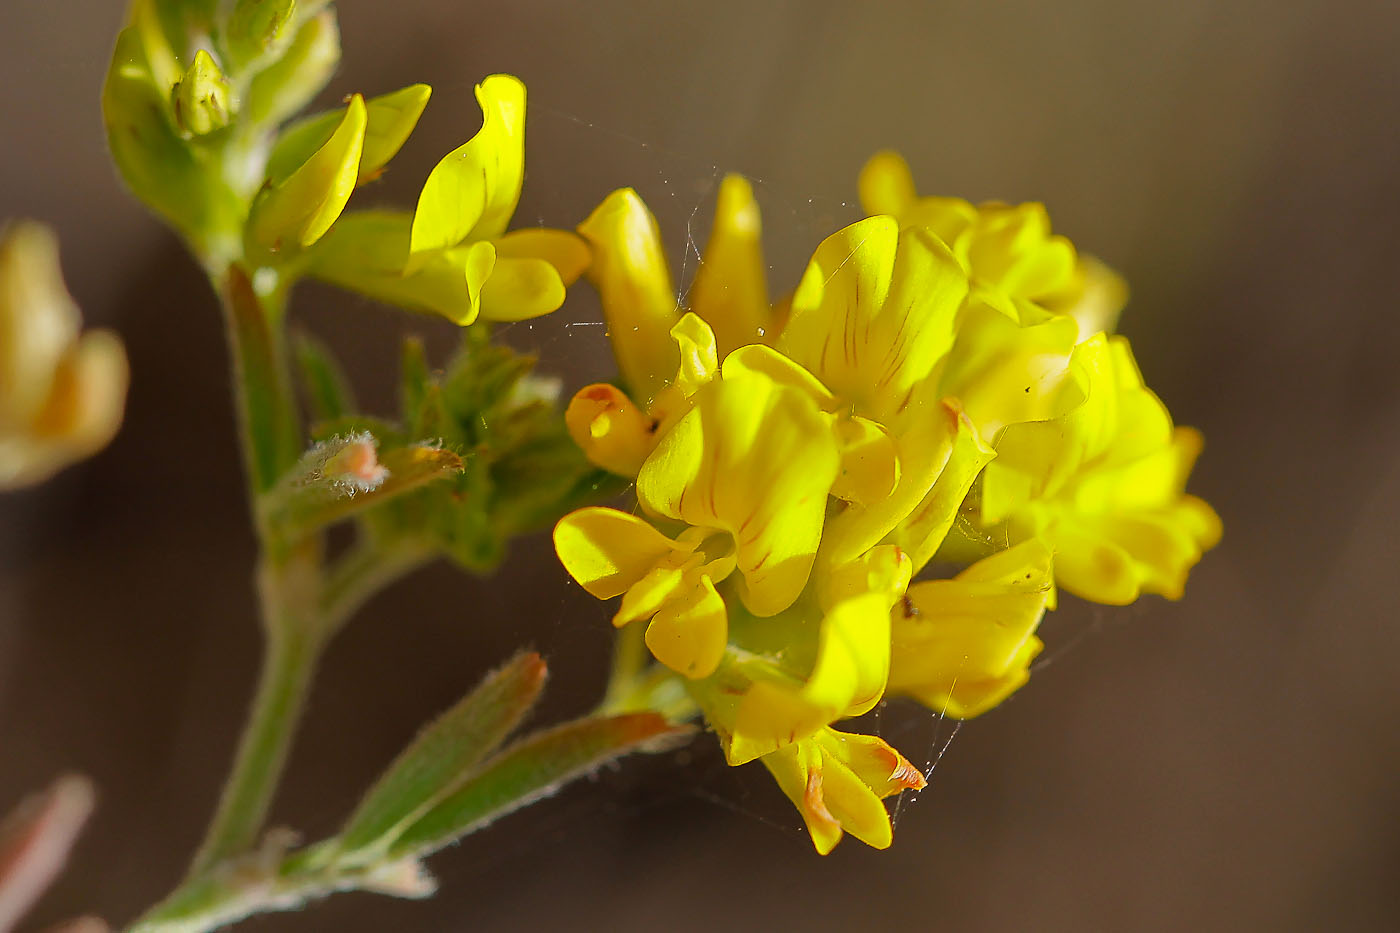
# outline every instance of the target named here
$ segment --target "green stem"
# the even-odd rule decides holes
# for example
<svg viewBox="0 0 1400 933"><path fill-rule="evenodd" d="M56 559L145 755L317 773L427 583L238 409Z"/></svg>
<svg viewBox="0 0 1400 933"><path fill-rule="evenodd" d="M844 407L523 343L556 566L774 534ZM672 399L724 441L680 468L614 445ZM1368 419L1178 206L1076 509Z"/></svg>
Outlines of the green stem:
<svg viewBox="0 0 1400 933"><path fill-rule="evenodd" d="M260 681L233 766L215 815L192 864L189 875L196 876L229 857L247 852L256 844L289 753L289 749L304 708L306 698L325 640L319 615L301 593L319 590L315 564L302 558L264 573L265 653Z"/></svg>

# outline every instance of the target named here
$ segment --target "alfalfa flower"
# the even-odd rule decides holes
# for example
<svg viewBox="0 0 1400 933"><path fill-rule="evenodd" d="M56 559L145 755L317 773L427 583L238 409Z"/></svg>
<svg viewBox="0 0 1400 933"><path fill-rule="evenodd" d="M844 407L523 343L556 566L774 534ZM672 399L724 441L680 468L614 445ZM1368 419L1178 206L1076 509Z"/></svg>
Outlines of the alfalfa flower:
<svg viewBox="0 0 1400 933"><path fill-rule="evenodd" d="M110 441L121 423L128 378L127 360L120 340L108 330L81 331L81 314L64 285L58 257L58 242L52 231L39 224L21 220L0 233L0 489L30 485L99 450Z"/></svg>

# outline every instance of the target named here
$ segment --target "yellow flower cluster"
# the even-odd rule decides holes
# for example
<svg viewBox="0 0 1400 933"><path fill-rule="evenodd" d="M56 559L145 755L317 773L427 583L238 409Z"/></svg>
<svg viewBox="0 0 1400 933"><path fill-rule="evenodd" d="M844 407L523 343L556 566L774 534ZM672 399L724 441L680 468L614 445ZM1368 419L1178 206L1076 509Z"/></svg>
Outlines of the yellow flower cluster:
<svg viewBox="0 0 1400 933"><path fill-rule="evenodd" d="M1059 584L1088 599L1123 604L1144 591L1179 596L1186 573L1220 534L1211 508L1181 491L1200 436L1174 428L1162 403L1143 386L1125 339L1107 336L1127 293L1117 276L1050 231L1044 208L918 197L902 158L882 152L860 174L866 217L825 239L789 298L769 302L757 204L745 179L731 175L721 184L712 231L685 309L678 305L655 221L635 191L617 190L579 228L595 256L588 276L599 290L624 386L592 385L577 393L566 414L571 433L595 464L634 479L641 516L603 507L577 510L556 525L555 548L567 571L597 599L620 598L615 625L644 624L647 648L680 681L719 737L731 765L761 759L804 817L818 851L828 852L846 831L876 848L889 845L892 829L881 798L924 783L921 773L878 737L840 732L832 724L870 711L887 693L909 695L952 717L975 717L1024 684L1041 644L1034 633ZM975 561L954 578L911 582L935 556L976 548Z"/></svg>

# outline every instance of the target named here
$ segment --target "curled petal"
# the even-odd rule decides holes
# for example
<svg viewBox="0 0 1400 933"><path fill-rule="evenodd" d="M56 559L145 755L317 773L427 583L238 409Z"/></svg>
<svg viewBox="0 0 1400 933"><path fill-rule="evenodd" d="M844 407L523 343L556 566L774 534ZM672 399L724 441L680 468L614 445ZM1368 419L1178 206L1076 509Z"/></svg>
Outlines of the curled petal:
<svg viewBox="0 0 1400 933"><path fill-rule="evenodd" d="M619 389L605 382L585 387L575 394L565 412L565 422L572 438L592 463L619 475L635 476L654 446L655 437L651 420Z"/></svg>
<svg viewBox="0 0 1400 933"><path fill-rule="evenodd" d="M553 538L557 555L570 575L595 598L606 599L623 594L665 558L679 552L685 553L691 548L668 538L641 518L609 508L589 507L566 515L555 527Z"/></svg>
<svg viewBox="0 0 1400 933"><path fill-rule="evenodd" d="M504 321L524 320L550 313L562 305L565 297L565 287L556 268L547 260L535 258L513 258L502 256L497 252L492 271L480 289L480 315L487 320Z"/></svg>
<svg viewBox="0 0 1400 933"><path fill-rule="evenodd" d="M476 87L476 96L483 112L483 126L473 138L443 158L431 172L420 193L412 224L409 267L410 271L433 252L456 246L467 239L484 240L503 234L517 205L523 180L524 136L526 93L524 84L511 75L492 75Z"/></svg>
<svg viewBox="0 0 1400 933"><path fill-rule="evenodd" d="M572 285L587 268L592 258L586 242L578 235L569 231L539 227L516 230L505 234L494 240L500 257L541 259L553 266L564 286Z"/></svg>

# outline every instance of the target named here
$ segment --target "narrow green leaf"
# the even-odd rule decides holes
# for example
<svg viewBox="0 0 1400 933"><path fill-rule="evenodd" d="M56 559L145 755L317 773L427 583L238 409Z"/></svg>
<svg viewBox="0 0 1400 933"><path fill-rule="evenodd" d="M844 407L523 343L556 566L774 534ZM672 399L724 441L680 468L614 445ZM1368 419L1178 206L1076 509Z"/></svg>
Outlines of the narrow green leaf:
<svg viewBox="0 0 1400 933"><path fill-rule="evenodd" d="M515 810L557 792L565 784L629 753L666 751L693 735L693 727L673 725L656 713L645 713L586 718L526 736L485 764L482 769L400 834L391 844L388 857L425 856Z"/></svg>
<svg viewBox="0 0 1400 933"><path fill-rule="evenodd" d="M304 534L377 506L426 485L462 471L462 458L452 451L429 445L413 445L376 453L376 439L367 433L331 438L310 449L266 497L263 507L268 523L289 535Z"/></svg>
<svg viewBox="0 0 1400 933"><path fill-rule="evenodd" d="M348 382L340 365L326 346L308 335L302 334L296 338L295 353L312 419L317 422L325 422L346 417L355 409L355 401Z"/></svg>
<svg viewBox="0 0 1400 933"><path fill-rule="evenodd" d="M340 836L340 852L337 859L341 864L378 857L404 828L413 824L462 781L464 776L499 745L532 707L542 688L547 668L538 654L526 652L488 676L473 692L425 728L376 783L347 822Z"/></svg>

